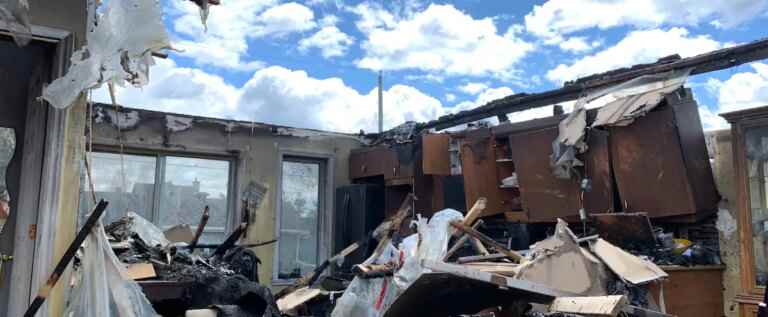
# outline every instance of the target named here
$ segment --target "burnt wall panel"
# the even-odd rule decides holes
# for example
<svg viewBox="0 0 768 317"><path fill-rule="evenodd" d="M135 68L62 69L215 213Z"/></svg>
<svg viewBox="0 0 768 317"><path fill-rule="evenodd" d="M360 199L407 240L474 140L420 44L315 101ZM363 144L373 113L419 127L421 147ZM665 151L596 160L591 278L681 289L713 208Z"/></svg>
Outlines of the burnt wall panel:
<svg viewBox="0 0 768 317"><path fill-rule="evenodd" d="M720 197L714 182L714 178L704 137L697 104L693 98L690 89L686 89L684 94L673 94L666 97L675 112L675 121L682 146L682 152L694 197L695 209L698 217L706 216L717 211L717 207Z"/></svg>
<svg viewBox="0 0 768 317"><path fill-rule="evenodd" d="M509 137L512 158L515 164L518 177L523 208L526 212L530 222L552 222L559 218L575 219L578 215L578 211L581 207L580 198L581 193L579 181L576 177L566 180L557 178L552 175L549 158L552 151L551 144L558 134L558 128L555 126L538 130L512 134ZM605 212L613 208L613 193L608 146L608 136L606 131L595 130L590 132L588 140L589 150L580 157L584 162L586 175L592 180L592 190L584 195L584 208L590 213Z"/></svg>
<svg viewBox="0 0 768 317"><path fill-rule="evenodd" d="M585 173L592 182L592 189L584 194L584 208L590 213L601 213L614 211L614 196L613 175L611 167L611 161L609 143L609 135L607 131L594 129L588 132L588 150L584 155Z"/></svg>
<svg viewBox="0 0 768 317"><path fill-rule="evenodd" d="M552 221L559 217L564 217L578 215L579 196L579 189L577 181L573 179L567 180L555 178L552 174L549 161L549 156L552 150L551 144L558 134L557 126L539 130L510 135L509 138L512 158L515 164L519 182L522 205L528 215L528 219L533 222Z"/></svg>
<svg viewBox="0 0 768 317"><path fill-rule="evenodd" d="M395 154L392 150L386 147L375 147L371 148L366 148L358 149L351 153L350 158L350 178L355 179L373 176L385 175L386 178L390 178L395 173L397 165Z"/></svg>
<svg viewBox="0 0 768 317"><path fill-rule="evenodd" d="M660 217L690 215L696 212L692 190L685 163L673 109L665 105L660 105L657 109L638 119L628 126L610 128L610 146L614 172L622 206L628 211L639 212L647 212L650 217Z"/></svg>
<svg viewBox="0 0 768 317"><path fill-rule="evenodd" d="M447 134L426 134L422 136L423 152L423 160L422 162L424 174L437 175L451 175L450 163L449 146L450 136Z"/></svg>

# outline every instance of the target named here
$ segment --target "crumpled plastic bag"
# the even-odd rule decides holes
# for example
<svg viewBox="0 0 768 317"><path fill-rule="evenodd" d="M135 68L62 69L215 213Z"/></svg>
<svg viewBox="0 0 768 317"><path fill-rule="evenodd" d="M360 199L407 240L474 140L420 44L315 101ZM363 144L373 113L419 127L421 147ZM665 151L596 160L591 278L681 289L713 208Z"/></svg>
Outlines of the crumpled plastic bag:
<svg viewBox="0 0 768 317"><path fill-rule="evenodd" d="M103 227L100 222L85 240L84 254L81 258L81 265L78 271L79 281L70 294L70 299L67 304L64 316L71 317L152 317L159 316L154 310L138 284L131 280L125 278L125 269L110 247Z"/></svg>
<svg viewBox="0 0 768 317"><path fill-rule="evenodd" d="M420 217L417 224L419 233L406 237L400 244L398 249L390 244L382 255L372 263L380 264L394 261L400 263L400 269L391 277L368 279L355 278L339 300L332 313L331 317L381 317L398 296L427 270L421 266L422 260L436 260L441 261L448 249L448 243L453 231L449 222L463 219L463 215L458 211L451 209L445 209L435 214L429 221L425 218Z"/></svg>

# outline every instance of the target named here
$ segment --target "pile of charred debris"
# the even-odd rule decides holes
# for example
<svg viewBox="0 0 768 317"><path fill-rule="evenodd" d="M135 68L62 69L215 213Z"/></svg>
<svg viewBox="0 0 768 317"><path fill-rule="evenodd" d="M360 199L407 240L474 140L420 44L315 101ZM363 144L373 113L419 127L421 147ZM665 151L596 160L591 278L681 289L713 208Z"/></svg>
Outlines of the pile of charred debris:
<svg viewBox="0 0 768 317"><path fill-rule="evenodd" d="M619 216L625 235L615 230L578 237L563 220L558 221L553 235L532 245L529 250L512 250L481 232L483 220L478 218L485 210L486 200L480 198L466 214L447 208L426 219L420 217L410 225L403 222L412 215L412 196L408 196L396 215L382 223L369 237L379 241L372 253L364 262L353 265L350 271L352 279L345 280L346 274L337 270L333 276L321 277L322 272L330 266L344 261L344 257L359 248L365 248L368 241L354 243L321 265L313 272L275 295L281 314L288 316L517 316L665 316L663 303L658 303L648 290L652 284L662 287L660 282L669 276L651 260L690 262L692 245L679 240L673 245L665 245L662 241L670 236L654 230L645 214L597 215L590 231L601 230L600 222L614 222ZM631 252L647 252L646 255L635 255L607 240L640 247ZM637 222L648 226L634 227ZM655 232L656 236L642 236Z"/></svg>
<svg viewBox="0 0 768 317"><path fill-rule="evenodd" d="M527 250L513 250L483 233L483 215L487 200L481 197L466 214L449 208L438 212L428 219L413 214L415 196L408 195L395 215L387 219L363 239L350 245L274 296L258 280L258 259L249 247L269 244L238 245L246 226L242 224L220 244L198 244L207 220L205 211L196 230L184 223L163 231L137 214L131 213L102 228L110 248L125 269L121 277L138 283L155 313L165 316L326 316L343 317L372 316L665 316L663 303L657 303L648 288L669 276L652 261L693 261L693 245L674 239L672 246L663 241L670 236L653 228L645 214L616 214L594 215L589 230L578 236L560 219L550 237L534 244ZM339 267L350 254L359 250L369 250L370 257L345 271ZM86 251L76 262L76 269L87 276L93 268L87 264L96 257ZM645 255L635 255L609 241L632 248L631 252L645 252ZM94 242L98 242L98 235L90 234ZM88 284L84 276L79 283ZM108 298L118 302L123 299Z"/></svg>
<svg viewBox="0 0 768 317"><path fill-rule="evenodd" d="M259 259L249 247L268 245L271 241L254 245L237 245L246 228L245 223L238 227L221 244L203 244L199 242L208 218L207 207L195 232L188 224L178 225L163 231L137 214L132 212L105 227L111 248L118 258L126 267L126 277L136 281L157 313L166 316L280 316L270 289L259 284L258 275Z"/></svg>

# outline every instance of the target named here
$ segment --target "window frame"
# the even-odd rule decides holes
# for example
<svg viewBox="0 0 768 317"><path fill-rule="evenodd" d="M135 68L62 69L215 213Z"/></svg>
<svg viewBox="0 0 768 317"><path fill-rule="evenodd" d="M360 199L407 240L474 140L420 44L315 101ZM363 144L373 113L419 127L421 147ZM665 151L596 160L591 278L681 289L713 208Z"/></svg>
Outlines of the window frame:
<svg viewBox="0 0 768 317"><path fill-rule="evenodd" d="M277 240L274 246L273 253L271 278L272 286L284 286L293 284L296 279L284 279L279 278L280 243L280 233L282 222L283 166L284 162L296 162L319 163L320 173L318 204L317 244L317 261L316 265L319 265L329 257L331 237L331 222L333 215L333 190L334 160L332 155L290 151L279 151L278 155L277 182L277 189L275 193L276 208L274 233Z"/></svg>
<svg viewBox="0 0 768 317"><path fill-rule="evenodd" d="M226 223L223 229L216 228L214 231L207 227L205 232L214 233L223 233L225 236L232 231L239 216L237 208L238 195L237 190L237 180L238 158L226 155L192 153L130 148L123 148L122 154L127 155L150 157L154 158L155 162L155 169L152 207L149 213L151 219L148 220L162 229L160 222L160 198L162 191L162 187L165 180L166 162L166 157L171 157L192 158L210 160L225 161L229 163L227 189L228 190ZM111 146L99 146L94 144L92 152L99 153L121 154L121 150Z"/></svg>

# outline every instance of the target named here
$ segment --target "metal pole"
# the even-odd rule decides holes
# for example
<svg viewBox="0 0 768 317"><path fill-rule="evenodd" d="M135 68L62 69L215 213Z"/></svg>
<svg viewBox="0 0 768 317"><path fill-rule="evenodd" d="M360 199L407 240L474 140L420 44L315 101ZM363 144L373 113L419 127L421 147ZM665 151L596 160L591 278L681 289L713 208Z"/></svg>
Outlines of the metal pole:
<svg viewBox="0 0 768 317"><path fill-rule="evenodd" d="M382 72L380 69L378 77L378 129L379 133L383 133L383 87Z"/></svg>

